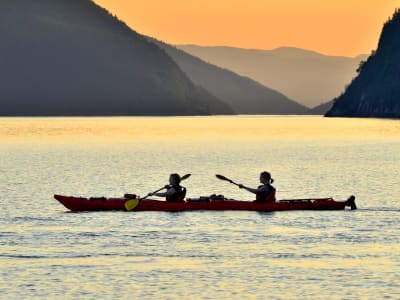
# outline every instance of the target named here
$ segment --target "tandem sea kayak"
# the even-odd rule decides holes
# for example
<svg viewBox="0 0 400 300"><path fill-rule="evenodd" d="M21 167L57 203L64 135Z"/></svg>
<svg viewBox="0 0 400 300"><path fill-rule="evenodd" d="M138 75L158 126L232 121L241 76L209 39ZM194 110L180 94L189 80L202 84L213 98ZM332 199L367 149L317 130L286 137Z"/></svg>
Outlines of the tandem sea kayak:
<svg viewBox="0 0 400 300"><path fill-rule="evenodd" d="M68 209L75 212L84 211L107 211L111 210L128 211L164 211L169 212L186 211L209 210L222 210L263 211L267 212L293 210L343 210L347 207L353 210L357 208L355 202L355 198L353 195L344 201L338 201L330 198L281 200L273 203L256 203L249 201L234 200L221 197L202 197L194 199L188 199L184 202L170 202L146 199L112 198L88 198L57 195L53 196Z"/></svg>

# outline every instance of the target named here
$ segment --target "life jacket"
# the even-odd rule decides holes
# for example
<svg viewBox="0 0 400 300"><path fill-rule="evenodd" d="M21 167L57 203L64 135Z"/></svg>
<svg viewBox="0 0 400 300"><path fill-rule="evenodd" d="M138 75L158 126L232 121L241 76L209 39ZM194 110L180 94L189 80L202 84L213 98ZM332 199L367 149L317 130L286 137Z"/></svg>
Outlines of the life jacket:
<svg viewBox="0 0 400 300"><path fill-rule="evenodd" d="M275 194L276 194L276 190L273 186L269 185L266 186L268 186L268 190L257 193L256 194L256 200L253 202L264 203L272 203L276 201ZM259 188L261 187L263 186L259 186Z"/></svg>
<svg viewBox="0 0 400 300"><path fill-rule="evenodd" d="M174 185L170 187L175 189L175 193L171 195L166 197L166 201L169 202L184 202L184 199L186 195L186 188L184 188L179 185Z"/></svg>

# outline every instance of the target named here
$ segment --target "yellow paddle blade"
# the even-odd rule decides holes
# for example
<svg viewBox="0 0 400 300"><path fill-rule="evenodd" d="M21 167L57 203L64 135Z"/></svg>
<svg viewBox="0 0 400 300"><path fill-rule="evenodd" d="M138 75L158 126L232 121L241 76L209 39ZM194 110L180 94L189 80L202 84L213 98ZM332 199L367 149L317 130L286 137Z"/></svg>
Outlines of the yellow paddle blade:
<svg viewBox="0 0 400 300"><path fill-rule="evenodd" d="M125 202L125 207L127 211L131 211L132 210L139 204L139 200L137 199L131 199L133 200L129 200Z"/></svg>

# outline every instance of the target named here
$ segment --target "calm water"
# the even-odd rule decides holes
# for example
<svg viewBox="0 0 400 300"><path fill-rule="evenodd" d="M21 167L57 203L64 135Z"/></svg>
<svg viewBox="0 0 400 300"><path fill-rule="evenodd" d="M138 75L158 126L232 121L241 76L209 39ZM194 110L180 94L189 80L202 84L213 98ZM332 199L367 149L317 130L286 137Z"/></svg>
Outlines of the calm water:
<svg viewBox="0 0 400 300"><path fill-rule="evenodd" d="M318 117L183 117L170 118L0 118L0 234L0 299L400 299L400 120L326 119ZM51 197L55 193L83 196L120 196L128 192L144 195L166 184L169 173L193 174L184 184L188 189L188 198L215 193L238 199L252 199L250 194L214 177L217 172L249 186L257 186L259 171L268 170L273 174L280 199L330 196L340 200L354 194L359 207L358 211L317 212L298 211L269 213L243 212L126 213L120 212L70 213Z"/></svg>

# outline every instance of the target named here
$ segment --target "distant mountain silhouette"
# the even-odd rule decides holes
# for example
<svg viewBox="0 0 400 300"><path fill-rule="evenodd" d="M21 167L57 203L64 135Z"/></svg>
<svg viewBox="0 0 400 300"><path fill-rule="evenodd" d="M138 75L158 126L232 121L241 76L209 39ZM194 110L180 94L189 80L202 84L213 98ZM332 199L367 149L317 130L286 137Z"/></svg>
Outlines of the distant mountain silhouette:
<svg viewBox="0 0 400 300"><path fill-rule="evenodd" d="M266 86L283 93L289 97L306 106L311 107L327 102L343 91L347 83L356 76L356 70L361 60L365 59L367 55L361 55L353 58L336 56L329 56L320 54L316 52L295 48L284 47L271 50L260 50L244 49L228 47L203 47L191 45L177 45L178 48L217 66L228 69L242 75L247 76Z"/></svg>
<svg viewBox="0 0 400 300"><path fill-rule="evenodd" d="M333 101L329 101L329 102L321 104L313 108L306 112L307 115L325 115L332 107L334 102Z"/></svg>
<svg viewBox="0 0 400 300"><path fill-rule="evenodd" d="M201 87L195 86L170 57L165 52L142 36L133 31L115 17L89 0L1 0L0 8L0 115L183 115L232 114L231 108Z"/></svg>
<svg viewBox="0 0 400 300"><path fill-rule="evenodd" d="M400 118L400 9L397 9L391 19L386 22L383 28L378 45L377 50L364 62L360 64L359 71L359 75L353 80L344 93L334 100L334 104L332 108L325 116L338 117L371 117L394 118Z"/></svg>
<svg viewBox="0 0 400 300"><path fill-rule="evenodd" d="M194 83L204 88L232 107L235 113L242 114L304 114L308 109L278 92L262 85L249 78L238 75L230 71L207 63L177 48L155 40L152 40L169 54Z"/></svg>

